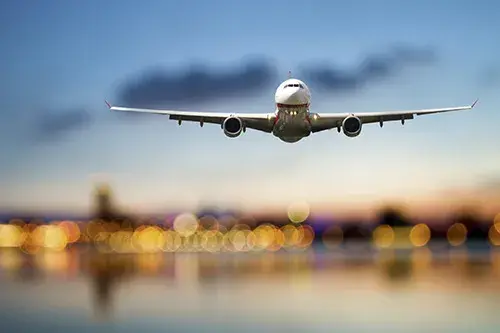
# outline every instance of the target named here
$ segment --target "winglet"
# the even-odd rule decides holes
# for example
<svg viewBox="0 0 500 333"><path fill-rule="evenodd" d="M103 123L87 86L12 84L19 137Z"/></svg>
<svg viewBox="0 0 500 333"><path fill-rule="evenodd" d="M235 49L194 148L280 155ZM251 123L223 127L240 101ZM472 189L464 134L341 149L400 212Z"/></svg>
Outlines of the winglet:
<svg viewBox="0 0 500 333"><path fill-rule="evenodd" d="M477 103L479 99L476 99L472 105L471 104L471 109L474 108L474 107Z"/></svg>
<svg viewBox="0 0 500 333"><path fill-rule="evenodd" d="M112 106L110 104L106 99L105 102L109 109L111 109Z"/></svg>

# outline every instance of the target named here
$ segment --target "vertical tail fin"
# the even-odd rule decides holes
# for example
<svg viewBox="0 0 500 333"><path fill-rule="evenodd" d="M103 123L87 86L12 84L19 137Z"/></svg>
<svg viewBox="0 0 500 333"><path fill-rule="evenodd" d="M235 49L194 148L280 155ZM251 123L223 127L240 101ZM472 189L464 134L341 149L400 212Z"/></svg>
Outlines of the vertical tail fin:
<svg viewBox="0 0 500 333"><path fill-rule="evenodd" d="M288 71L288 79L292 78L292 74L291 71Z"/></svg>

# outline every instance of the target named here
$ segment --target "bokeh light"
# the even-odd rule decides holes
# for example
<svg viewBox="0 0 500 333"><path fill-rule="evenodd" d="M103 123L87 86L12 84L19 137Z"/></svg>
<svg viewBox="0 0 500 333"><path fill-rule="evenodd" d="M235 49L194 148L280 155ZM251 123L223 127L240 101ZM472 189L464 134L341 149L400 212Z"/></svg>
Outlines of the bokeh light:
<svg viewBox="0 0 500 333"><path fill-rule="evenodd" d="M375 245L376 246L382 248L391 247L389 246L393 245L395 239L395 235L394 231L392 227L388 225L379 225L373 232L373 241Z"/></svg>
<svg viewBox="0 0 500 333"><path fill-rule="evenodd" d="M425 224L417 224L411 229L410 234L410 242L411 242L413 246L420 247L425 246L430 240L431 236L431 232L429 227Z"/></svg>
<svg viewBox="0 0 500 333"><path fill-rule="evenodd" d="M80 229L77 223L76 223L72 221L62 221L58 223L59 227L63 229L66 234L68 239L68 243L74 243L78 241L81 235Z"/></svg>
<svg viewBox="0 0 500 333"><path fill-rule="evenodd" d="M255 249L258 250L264 250L268 248L274 243L275 237L275 227L269 224L265 224L258 226L254 231L254 233L256 237Z"/></svg>
<svg viewBox="0 0 500 333"><path fill-rule="evenodd" d="M173 226L176 232L177 232L184 237L188 237L194 234L198 228L199 224L198 218L194 214L188 213L184 213L179 215L174 219Z"/></svg>
<svg viewBox="0 0 500 333"><path fill-rule="evenodd" d="M315 238L315 233L313 228L309 225L302 225L297 228L299 235L299 240L297 246L298 248L305 249L311 246Z"/></svg>
<svg viewBox="0 0 500 333"><path fill-rule="evenodd" d="M287 210L287 214L290 221L294 223L301 223L305 221L309 216L310 212L310 207L308 203L306 202L296 202L291 204L290 204Z"/></svg>
<svg viewBox="0 0 500 333"><path fill-rule="evenodd" d="M495 246L500 246L500 233L496 225L492 225L489 229L488 236L488 238L491 244Z"/></svg>
<svg viewBox="0 0 500 333"><path fill-rule="evenodd" d="M68 237L63 229L57 225L41 225L35 229L32 233L32 238L34 245L48 249L59 251L64 250L68 243Z"/></svg>
<svg viewBox="0 0 500 333"><path fill-rule="evenodd" d="M461 245L466 241L467 237L467 229L465 225L461 223L456 223L449 227L449 228L447 232L447 238L449 243L453 246L457 246Z"/></svg>
<svg viewBox="0 0 500 333"><path fill-rule="evenodd" d="M0 224L0 247L20 247L24 242L27 236L21 227L17 225L13 224Z"/></svg>

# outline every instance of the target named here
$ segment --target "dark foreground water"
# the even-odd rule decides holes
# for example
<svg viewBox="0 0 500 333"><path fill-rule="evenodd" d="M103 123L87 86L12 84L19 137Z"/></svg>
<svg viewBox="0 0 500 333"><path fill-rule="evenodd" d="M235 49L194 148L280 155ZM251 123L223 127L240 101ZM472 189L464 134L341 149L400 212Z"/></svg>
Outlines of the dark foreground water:
<svg viewBox="0 0 500 333"><path fill-rule="evenodd" d="M0 332L263 332L500 332L500 253L486 248L474 251L463 249L432 251L428 249L375 251L352 248L328 252L317 250L297 253L205 254L190 253L134 255L105 255L89 250L75 249L59 253L43 253L27 257L18 251L0 250Z"/></svg>

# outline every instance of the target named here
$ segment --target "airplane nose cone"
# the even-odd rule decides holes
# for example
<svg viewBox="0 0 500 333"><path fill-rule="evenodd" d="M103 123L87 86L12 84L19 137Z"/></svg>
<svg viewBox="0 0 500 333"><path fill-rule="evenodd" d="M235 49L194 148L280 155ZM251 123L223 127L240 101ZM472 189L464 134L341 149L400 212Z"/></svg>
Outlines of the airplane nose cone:
<svg viewBox="0 0 500 333"><path fill-rule="evenodd" d="M300 88L287 88L287 91L282 93L279 99L278 103L287 104L294 104L296 105L301 104L306 104L307 102L305 94Z"/></svg>
<svg viewBox="0 0 500 333"><path fill-rule="evenodd" d="M300 91L298 88L297 90L293 91L291 91L287 99L290 104L298 104L302 102Z"/></svg>

